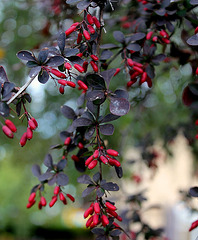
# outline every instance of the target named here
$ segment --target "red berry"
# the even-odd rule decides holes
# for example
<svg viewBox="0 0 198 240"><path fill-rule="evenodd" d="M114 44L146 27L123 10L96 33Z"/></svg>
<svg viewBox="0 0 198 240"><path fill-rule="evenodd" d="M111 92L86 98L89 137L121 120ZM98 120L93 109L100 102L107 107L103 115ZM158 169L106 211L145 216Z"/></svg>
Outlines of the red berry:
<svg viewBox="0 0 198 240"><path fill-rule="evenodd" d="M67 197L73 202L75 202L75 198L71 195L70 194L66 194Z"/></svg>
<svg viewBox="0 0 198 240"><path fill-rule="evenodd" d="M78 84L81 88L82 89L86 91L87 89L88 91L88 87L87 86L83 81L79 80L77 82Z"/></svg>
<svg viewBox="0 0 198 240"><path fill-rule="evenodd" d="M60 78L66 78L66 75L65 74L60 72L59 70L55 69L51 69L50 72L54 75Z"/></svg>
<svg viewBox="0 0 198 240"><path fill-rule="evenodd" d="M74 68L80 72L81 73L85 72L84 71L84 68L78 64L74 64Z"/></svg>
<svg viewBox="0 0 198 240"><path fill-rule="evenodd" d="M116 218L118 215L116 212L108 208L106 210L107 214L108 213L114 217Z"/></svg>
<svg viewBox="0 0 198 240"><path fill-rule="evenodd" d="M120 217L119 215L115 218L119 221L122 221L121 215Z"/></svg>
<svg viewBox="0 0 198 240"><path fill-rule="evenodd" d="M91 224L93 221L93 216L92 216L87 220L86 225L87 229Z"/></svg>
<svg viewBox="0 0 198 240"><path fill-rule="evenodd" d="M20 143L21 147L25 146L25 145L27 141L27 133L25 132L22 136L20 140Z"/></svg>
<svg viewBox="0 0 198 240"><path fill-rule="evenodd" d="M40 201L42 206L46 206L47 203L45 197L41 196L41 197Z"/></svg>
<svg viewBox="0 0 198 240"><path fill-rule="evenodd" d="M147 83L149 88L153 87L152 86L152 81L150 77L149 79L148 75L146 81Z"/></svg>
<svg viewBox="0 0 198 240"><path fill-rule="evenodd" d="M106 215L102 215L101 218L102 224L104 227L109 224L109 221Z"/></svg>
<svg viewBox="0 0 198 240"><path fill-rule="evenodd" d="M77 39L77 44L79 44L82 40L82 33L79 33Z"/></svg>
<svg viewBox="0 0 198 240"><path fill-rule="evenodd" d="M97 150L95 150L93 156L94 158L98 158L99 154L99 151Z"/></svg>
<svg viewBox="0 0 198 240"><path fill-rule="evenodd" d="M39 201L38 206L39 210L43 209L42 208L42 205L41 201Z"/></svg>
<svg viewBox="0 0 198 240"><path fill-rule="evenodd" d="M67 85L73 88L77 87L76 86L76 84L75 83L71 81L67 81Z"/></svg>
<svg viewBox="0 0 198 240"><path fill-rule="evenodd" d="M96 55L92 55L90 56L94 61L98 61L99 60L97 56Z"/></svg>
<svg viewBox="0 0 198 240"><path fill-rule="evenodd" d="M168 33L164 30L162 30L161 29L160 34L163 38L169 38L169 37Z"/></svg>
<svg viewBox="0 0 198 240"><path fill-rule="evenodd" d="M156 36L155 35L152 39L153 42L157 42L158 41L158 37Z"/></svg>
<svg viewBox="0 0 198 240"><path fill-rule="evenodd" d="M64 86L68 85L67 84L67 81L62 79L60 79L59 78L58 83Z"/></svg>
<svg viewBox="0 0 198 240"><path fill-rule="evenodd" d="M26 206L27 208L31 208L35 203L36 201L34 199L33 201L28 203Z"/></svg>
<svg viewBox="0 0 198 240"><path fill-rule="evenodd" d="M108 163L108 159L102 155L101 154L100 159L104 164L107 164Z"/></svg>
<svg viewBox="0 0 198 240"><path fill-rule="evenodd" d="M92 18L97 29L98 27L98 30L101 26L101 25L98 19L94 16Z"/></svg>
<svg viewBox="0 0 198 240"><path fill-rule="evenodd" d="M121 163L120 165L120 162L115 159L109 158L108 161L108 163L112 166L120 167Z"/></svg>
<svg viewBox="0 0 198 240"><path fill-rule="evenodd" d="M54 189L54 195L57 195L60 191L60 187L58 186L57 185Z"/></svg>
<svg viewBox="0 0 198 240"><path fill-rule="evenodd" d="M84 213L84 218L86 218L90 215L93 214L94 210L92 206L90 206Z"/></svg>
<svg viewBox="0 0 198 240"><path fill-rule="evenodd" d="M71 142L71 138L69 137L67 137L64 142L64 145L69 145Z"/></svg>
<svg viewBox="0 0 198 240"><path fill-rule="evenodd" d="M28 140L32 139L33 135L33 132L30 127L28 127L26 132L26 136Z"/></svg>
<svg viewBox="0 0 198 240"><path fill-rule="evenodd" d="M61 201L65 201L66 199L63 193L61 191L59 194L59 197Z"/></svg>
<svg viewBox="0 0 198 240"><path fill-rule="evenodd" d="M198 125L198 118L195 122L195 125Z"/></svg>
<svg viewBox="0 0 198 240"><path fill-rule="evenodd" d="M135 66L134 65L133 70L136 71L141 74L144 72L142 68Z"/></svg>
<svg viewBox="0 0 198 240"><path fill-rule="evenodd" d="M14 137L14 135L10 128L8 126L4 125L2 128L2 129L4 133L7 137L12 138Z"/></svg>
<svg viewBox="0 0 198 240"><path fill-rule="evenodd" d="M83 53L80 53L76 54L76 56L81 57L83 56Z"/></svg>
<svg viewBox="0 0 198 240"><path fill-rule="evenodd" d="M97 64L93 61L90 61L90 63L94 71L94 72L98 72L98 68Z"/></svg>
<svg viewBox="0 0 198 240"><path fill-rule="evenodd" d="M144 71L141 78L140 79L139 85L140 83L140 85L146 81L147 77L147 73L145 72Z"/></svg>
<svg viewBox="0 0 198 240"><path fill-rule="evenodd" d="M94 160L90 162L88 166L88 167L90 170L96 167L96 166L98 162L97 160Z"/></svg>
<svg viewBox="0 0 198 240"><path fill-rule="evenodd" d="M91 24L95 24L94 23L92 16L89 14L87 14L87 22L88 20L89 24L93 25Z"/></svg>
<svg viewBox="0 0 198 240"><path fill-rule="evenodd" d="M5 120L5 126L6 124L8 128L9 127L12 132L16 132L17 130L17 129L13 122L8 119Z"/></svg>
<svg viewBox="0 0 198 240"><path fill-rule="evenodd" d="M84 145L80 142L79 141L78 146L79 149L83 149L84 147Z"/></svg>
<svg viewBox="0 0 198 240"><path fill-rule="evenodd" d="M64 86L62 84L59 88L59 92L62 94L64 94Z"/></svg>
<svg viewBox="0 0 198 240"><path fill-rule="evenodd" d="M76 25L73 24L70 28L65 31L66 36L70 35L70 34L76 30Z"/></svg>
<svg viewBox="0 0 198 240"><path fill-rule="evenodd" d="M115 211L117 209L114 205L107 201L105 204L107 207L108 208L111 210Z"/></svg>
<svg viewBox="0 0 198 240"><path fill-rule="evenodd" d="M166 38L162 38L162 41L167 44L170 44L170 40Z"/></svg>
<svg viewBox="0 0 198 240"><path fill-rule="evenodd" d="M93 224L96 226L98 224L99 220L99 215L95 214L93 216Z"/></svg>
<svg viewBox="0 0 198 240"><path fill-rule="evenodd" d="M67 70L73 69L72 68L72 67L70 63L66 62L64 65Z"/></svg>
<svg viewBox="0 0 198 240"><path fill-rule="evenodd" d="M140 68L143 68L143 64L133 61L134 65Z"/></svg>
<svg viewBox="0 0 198 240"><path fill-rule="evenodd" d="M198 225L198 220L197 220L192 223L190 228L189 231L191 231L197 227Z"/></svg>
<svg viewBox="0 0 198 240"><path fill-rule="evenodd" d="M32 192L29 197L28 202L30 202L30 203L35 200L36 194L35 192Z"/></svg>
<svg viewBox="0 0 198 240"><path fill-rule="evenodd" d="M91 34L94 34L95 33L95 29L90 25L87 25L88 28Z"/></svg>
<svg viewBox="0 0 198 240"><path fill-rule="evenodd" d="M55 204L57 200L57 196L53 196L53 197L50 203L49 204L50 209L53 205L54 207L54 203Z"/></svg>
<svg viewBox="0 0 198 240"><path fill-rule="evenodd" d="M36 126L33 120L31 118L29 121L28 119L28 124L31 130L35 130L36 128Z"/></svg>
<svg viewBox="0 0 198 240"><path fill-rule="evenodd" d="M72 155L71 158L73 160L76 162L79 162L80 160L78 156L74 155Z"/></svg>
<svg viewBox="0 0 198 240"><path fill-rule="evenodd" d="M119 68L117 68L115 74L114 72L114 76L115 76L119 73L121 69Z"/></svg>
<svg viewBox="0 0 198 240"><path fill-rule="evenodd" d="M91 38L89 33L86 29L85 31L84 29L83 34L86 40L90 40Z"/></svg>
<svg viewBox="0 0 198 240"><path fill-rule="evenodd" d="M85 166L88 166L93 160L94 158L92 154L85 162Z"/></svg>
<svg viewBox="0 0 198 240"><path fill-rule="evenodd" d="M107 149L107 154L111 155L112 156L118 156L120 154L115 150L111 149Z"/></svg>
<svg viewBox="0 0 198 240"><path fill-rule="evenodd" d="M141 74L139 72L135 72L130 76L132 81L133 79L134 81L134 77L135 78L139 75Z"/></svg>
<svg viewBox="0 0 198 240"><path fill-rule="evenodd" d="M127 63L129 66L133 66L134 64L132 59L128 58L127 59Z"/></svg>
<svg viewBox="0 0 198 240"><path fill-rule="evenodd" d="M194 33L197 34L198 32L198 28L197 26Z"/></svg>
<svg viewBox="0 0 198 240"><path fill-rule="evenodd" d="M38 124L35 118L32 117L31 119L34 123L37 128L38 126Z"/></svg>
<svg viewBox="0 0 198 240"><path fill-rule="evenodd" d="M151 31L147 33L146 38L148 40L150 40L153 34L153 31Z"/></svg>
<svg viewBox="0 0 198 240"><path fill-rule="evenodd" d="M98 214L100 213L100 206L98 202L95 202L93 206L94 210L95 213Z"/></svg>
<svg viewBox="0 0 198 240"><path fill-rule="evenodd" d="M127 87L131 87L137 80L136 78L135 80L127 82Z"/></svg>
<svg viewBox="0 0 198 240"><path fill-rule="evenodd" d="M88 63L89 62L85 61L84 60L83 65L84 72L87 72Z"/></svg>

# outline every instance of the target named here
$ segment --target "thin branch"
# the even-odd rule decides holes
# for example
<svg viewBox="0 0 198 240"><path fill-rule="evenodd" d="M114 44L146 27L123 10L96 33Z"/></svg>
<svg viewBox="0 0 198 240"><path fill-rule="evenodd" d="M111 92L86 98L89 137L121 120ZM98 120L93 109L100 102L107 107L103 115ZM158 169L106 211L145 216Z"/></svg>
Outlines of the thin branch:
<svg viewBox="0 0 198 240"><path fill-rule="evenodd" d="M7 102L8 105L14 101L18 96L26 90L29 85L30 85L37 75L36 75L32 78L22 86L18 92Z"/></svg>

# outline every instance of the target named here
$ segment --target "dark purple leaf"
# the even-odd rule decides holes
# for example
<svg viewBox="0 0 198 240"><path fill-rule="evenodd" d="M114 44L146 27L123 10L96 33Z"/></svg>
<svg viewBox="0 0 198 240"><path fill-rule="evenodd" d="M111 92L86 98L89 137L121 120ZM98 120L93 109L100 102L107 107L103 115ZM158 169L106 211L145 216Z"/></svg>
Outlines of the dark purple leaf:
<svg viewBox="0 0 198 240"><path fill-rule="evenodd" d="M74 64L78 64L82 65L84 61L83 60L83 59L77 56L70 56L72 57L68 57L68 60L72 62Z"/></svg>
<svg viewBox="0 0 198 240"><path fill-rule="evenodd" d="M106 115L100 122L101 123L110 122L118 119L120 116L114 115L110 113L111 114Z"/></svg>
<svg viewBox="0 0 198 240"><path fill-rule="evenodd" d="M114 230L113 229L110 233L110 236L115 237L115 236L119 236L121 233L121 231L117 229Z"/></svg>
<svg viewBox="0 0 198 240"><path fill-rule="evenodd" d="M66 138L72 135L70 133L66 131L62 131L61 133L60 131L60 137L62 141L65 141Z"/></svg>
<svg viewBox="0 0 198 240"><path fill-rule="evenodd" d="M163 0L162 3L162 7L165 8L169 6L170 4L170 0Z"/></svg>
<svg viewBox="0 0 198 240"><path fill-rule="evenodd" d="M34 61L28 61L26 64L27 67L30 68L34 68L38 66L38 63Z"/></svg>
<svg viewBox="0 0 198 240"><path fill-rule="evenodd" d="M3 99L2 100L6 101L9 99L5 99L6 97L10 98L11 97L11 93L14 88L15 88L15 84L10 82L4 82L3 89L3 94L2 95Z"/></svg>
<svg viewBox="0 0 198 240"><path fill-rule="evenodd" d="M40 182L45 181L53 177L54 173L48 172L47 172L43 174L38 177L39 181L42 181Z"/></svg>
<svg viewBox="0 0 198 240"><path fill-rule="evenodd" d="M45 157L44 161L44 165L48 167L49 168L53 168L53 160L51 154L47 154Z"/></svg>
<svg viewBox="0 0 198 240"><path fill-rule="evenodd" d="M197 46L198 44L198 35L196 35L198 34L194 35L187 40L187 43L192 46Z"/></svg>
<svg viewBox="0 0 198 240"><path fill-rule="evenodd" d="M101 75L104 79L106 83L107 87L108 88L109 88L110 82L114 75L116 71L117 70L113 68L102 72Z"/></svg>
<svg viewBox="0 0 198 240"><path fill-rule="evenodd" d="M90 5L91 1L92 0L83 0L77 4L77 8L80 10L84 10L85 9Z"/></svg>
<svg viewBox="0 0 198 240"><path fill-rule="evenodd" d="M61 112L64 116L65 117L69 119L72 119L73 120L77 117L73 109L66 105L62 105L64 106L61 106Z"/></svg>
<svg viewBox="0 0 198 240"><path fill-rule="evenodd" d="M48 181L48 185L51 186L55 184L57 179L57 175L55 175L50 179Z"/></svg>
<svg viewBox="0 0 198 240"><path fill-rule="evenodd" d="M110 112L115 115L120 116L126 115L129 111L130 109L130 105L127 99L123 98L117 98L111 97L110 100L111 101L110 104Z"/></svg>
<svg viewBox="0 0 198 240"><path fill-rule="evenodd" d="M61 144L57 144L50 146L50 149L60 149L64 146Z"/></svg>
<svg viewBox="0 0 198 240"><path fill-rule="evenodd" d="M109 191L118 191L119 189L119 187L116 183L110 182L105 183L107 182L103 183L101 183L101 187L106 190Z"/></svg>
<svg viewBox="0 0 198 240"><path fill-rule="evenodd" d="M137 41L143 39L146 35L144 33L138 32L140 33L136 33L134 34L128 38L127 37L127 42Z"/></svg>
<svg viewBox="0 0 198 240"><path fill-rule="evenodd" d="M49 75L47 71L43 70L41 71L40 72L38 76L38 81L43 84L45 84L49 79Z"/></svg>
<svg viewBox="0 0 198 240"><path fill-rule="evenodd" d="M16 106L16 111L18 116L20 116L22 103L21 102L21 101L17 103Z"/></svg>
<svg viewBox="0 0 198 240"><path fill-rule="evenodd" d="M0 85L5 82L9 82L8 77L7 79L7 75L3 67L1 65L0 68Z"/></svg>
<svg viewBox="0 0 198 240"><path fill-rule="evenodd" d="M41 66L37 66L37 67L32 68L29 73L29 77L32 78L33 78L38 75L41 69Z"/></svg>
<svg viewBox="0 0 198 240"><path fill-rule="evenodd" d="M126 48L129 50L136 51L140 51L141 50L141 46L138 44L134 43L130 43Z"/></svg>
<svg viewBox="0 0 198 240"><path fill-rule="evenodd" d="M77 101L77 105L80 106L82 106L84 104L85 100L85 94L83 93L78 97Z"/></svg>
<svg viewBox="0 0 198 240"><path fill-rule="evenodd" d="M62 54L63 52L65 47L65 43L66 37L65 32L64 32L60 33L60 35L58 36L57 43L59 48Z"/></svg>
<svg viewBox="0 0 198 240"><path fill-rule="evenodd" d="M175 27L171 22L167 21L166 26L169 32L170 30L171 34L175 29Z"/></svg>
<svg viewBox="0 0 198 240"><path fill-rule="evenodd" d="M164 54L159 54L153 58L152 61L152 62L157 64L162 61L166 58L166 55Z"/></svg>
<svg viewBox="0 0 198 240"><path fill-rule="evenodd" d="M95 228L90 231L96 235L104 235L105 233L104 229L102 228Z"/></svg>
<svg viewBox="0 0 198 240"><path fill-rule="evenodd" d="M101 89L105 90L106 89L105 82L102 76L101 76L97 74L90 74L86 76L86 79L87 85L93 87L93 88L99 90L99 89L103 90Z"/></svg>
<svg viewBox="0 0 198 240"><path fill-rule="evenodd" d="M86 130L85 135L84 134L85 139L89 140L93 135L95 131L95 127L93 126L91 127L90 127Z"/></svg>
<svg viewBox="0 0 198 240"><path fill-rule="evenodd" d="M105 192L103 189L99 188L97 189L96 190L96 194L99 198L103 196Z"/></svg>
<svg viewBox="0 0 198 240"><path fill-rule="evenodd" d="M113 35L116 41L121 42L119 43L124 43L125 42L125 38L124 34L120 31L115 31L114 30Z"/></svg>
<svg viewBox="0 0 198 240"><path fill-rule="evenodd" d="M25 50L21 50L23 51L20 51L17 53L17 57L22 60L29 61L36 61L35 57L34 56L31 52Z"/></svg>
<svg viewBox="0 0 198 240"><path fill-rule="evenodd" d="M103 124L105 125L100 125L100 132L104 135L113 135L114 131L114 126L111 124Z"/></svg>
<svg viewBox="0 0 198 240"><path fill-rule="evenodd" d="M123 172L122 167L116 167L115 165L115 170L118 177L118 178L122 178L123 174Z"/></svg>
<svg viewBox="0 0 198 240"><path fill-rule="evenodd" d="M198 5L198 0L190 0L190 4L193 5Z"/></svg>
<svg viewBox="0 0 198 240"><path fill-rule="evenodd" d="M118 48L118 46L114 44L110 43L106 44L104 44L99 47L102 49L109 49Z"/></svg>
<svg viewBox="0 0 198 240"><path fill-rule="evenodd" d="M88 175L85 174L83 175L79 177L78 177L77 181L78 183L87 184L93 184L93 183L91 179Z"/></svg>
<svg viewBox="0 0 198 240"><path fill-rule="evenodd" d="M85 197L95 190L95 186L91 186L93 187L87 187L82 193L82 197Z"/></svg>
<svg viewBox="0 0 198 240"><path fill-rule="evenodd" d="M84 118L78 118L74 120L72 124L74 127L79 127L88 126L92 124L92 121L90 119Z"/></svg>
<svg viewBox="0 0 198 240"><path fill-rule="evenodd" d="M105 98L104 91L102 90L94 90L92 91L88 91L86 97L86 98L88 101L92 101L92 102L96 100L100 100ZM101 104L100 102L99 104Z"/></svg>
<svg viewBox="0 0 198 240"><path fill-rule="evenodd" d="M191 189L190 187L189 194L190 195L193 197L198 197L198 187L192 187Z"/></svg>
<svg viewBox="0 0 198 240"><path fill-rule="evenodd" d="M120 89L118 89L114 92L115 96L115 97L120 98L124 98L128 100L129 99L129 95L127 91Z"/></svg>
<svg viewBox="0 0 198 240"><path fill-rule="evenodd" d="M98 183L99 179L100 181L100 176L101 176L99 172L98 171L95 175L94 173L93 179L95 183Z"/></svg>
<svg viewBox="0 0 198 240"><path fill-rule="evenodd" d="M32 172L35 177L39 177L41 174L40 166L36 164L35 163L32 167Z"/></svg>
<svg viewBox="0 0 198 240"><path fill-rule="evenodd" d="M81 157L80 157L77 155L80 159L80 161L76 162L74 162L75 166L76 169L80 172L85 172L86 171L85 160L87 158Z"/></svg>
<svg viewBox="0 0 198 240"><path fill-rule="evenodd" d="M160 9L155 11L156 14L160 16L164 16L166 12L167 11L163 8Z"/></svg>
<svg viewBox="0 0 198 240"><path fill-rule="evenodd" d="M62 65L64 62L64 58L61 56L54 56L50 58L45 64L46 65L52 67L56 67Z"/></svg>
<svg viewBox="0 0 198 240"><path fill-rule="evenodd" d="M47 49L43 49L45 50L41 50L39 53L38 58L38 62L42 65L47 59L49 52L49 50Z"/></svg>
<svg viewBox="0 0 198 240"><path fill-rule="evenodd" d="M81 117L89 119L93 121L94 120L93 115L89 112L88 111L84 112L81 116Z"/></svg>
<svg viewBox="0 0 198 240"><path fill-rule="evenodd" d="M57 170L60 171L64 169L67 163L66 159L62 159L58 162L57 166Z"/></svg>
<svg viewBox="0 0 198 240"><path fill-rule="evenodd" d="M103 50L100 57L100 60L106 60L112 57L113 56L113 52L109 50Z"/></svg>
<svg viewBox="0 0 198 240"><path fill-rule="evenodd" d="M79 53L79 49L75 49L77 48L73 49L65 49L64 53L65 57L68 57L66 58L73 56L74 56Z"/></svg>
<svg viewBox="0 0 198 240"><path fill-rule="evenodd" d="M97 115L97 111L98 107L97 105L93 104L93 102L89 101L88 100L86 107L87 105L88 110L95 116Z"/></svg>
<svg viewBox="0 0 198 240"><path fill-rule="evenodd" d="M64 186L68 184L69 180L68 176L62 172L61 172L59 173L58 173L56 181L57 185Z"/></svg>
<svg viewBox="0 0 198 240"><path fill-rule="evenodd" d="M155 70L153 66L149 64L148 64L145 70L146 70L148 76L152 79L155 77Z"/></svg>

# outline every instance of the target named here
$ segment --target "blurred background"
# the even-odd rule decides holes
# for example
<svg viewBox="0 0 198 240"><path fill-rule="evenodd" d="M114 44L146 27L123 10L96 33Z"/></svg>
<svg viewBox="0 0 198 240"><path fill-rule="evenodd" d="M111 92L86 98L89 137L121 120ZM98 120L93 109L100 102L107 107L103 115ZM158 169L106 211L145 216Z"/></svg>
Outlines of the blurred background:
<svg viewBox="0 0 198 240"><path fill-rule="evenodd" d="M197 183L197 144L194 138L196 128L189 118L191 113L182 103L182 91L191 79L192 70L190 64L178 65L177 61L162 63L157 69L154 87L150 90L143 84L141 88L135 87L130 91L131 107L131 112L114 123L116 133L111 137L106 137L105 141L110 142L112 148L118 149L124 161L123 166L124 176L122 181L118 180L112 170L109 176L120 185L121 191L112 195L112 199L118 202L120 213L129 212L134 206L130 201L126 202L130 195L142 193L148 201L141 202L141 213L145 222L155 228L165 227L164 236L171 240L195 239L198 234L197 230L187 233L191 223L198 218L196 210L197 201L192 201L187 193L189 188ZM77 109L76 102L77 92L68 89L64 96L59 94L57 88L51 80L45 86L35 81L26 92L31 92L32 101L27 108L38 121L40 127L35 131L33 139L23 149L19 145L20 137L26 128L25 123L15 118L14 122L19 126L14 140L7 139L0 130L0 240L25 239L94 239L91 233L84 228L85 221L82 216L85 209L87 200L80 197L84 186L79 186L76 180L81 174L76 171L72 161L68 161L68 174L71 182L64 188L76 198L76 202L67 206L58 203L51 209L47 207L41 211L35 206L30 209L25 209L31 189L38 181L31 173L31 168L34 163L41 164L51 145L61 142L58 133L69 125L68 120L63 117L59 107L65 103ZM75 7L68 6L62 0L18 0L12 1L0 0L0 63L6 70L9 80L13 82L18 86L22 86L27 81L28 69L16 58L16 53L21 50L35 50L52 43L60 29L65 30L81 16L76 14ZM125 33L125 26L118 25L106 30L108 34L104 35L104 44L113 41L112 34L113 30L120 29ZM121 77L116 77L111 87L115 88L120 83L120 79L125 78L124 72ZM54 158L60 161L61 153L57 150L51 152ZM123 8L110 16L119 19L124 10ZM46 198L50 198L54 189L48 188L46 192ZM177 34L174 40L177 44L181 44ZM119 67L119 58L113 64ZM135 230L139 227L134 224L131 228ZM109 12L104 17L110 18Z"/></svg>

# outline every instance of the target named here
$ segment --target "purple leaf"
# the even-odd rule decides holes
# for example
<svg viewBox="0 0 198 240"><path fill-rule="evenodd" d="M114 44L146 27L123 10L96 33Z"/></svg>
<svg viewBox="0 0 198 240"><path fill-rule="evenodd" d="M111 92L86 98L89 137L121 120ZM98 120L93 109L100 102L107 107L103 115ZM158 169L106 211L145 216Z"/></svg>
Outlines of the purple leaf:
<svg viewBox="0 0 198 240"><path fill-rule="evenodd" d="M62 65L64 62L64 58L61 56L54 56L50 58L45 64L46 65L52 67L56 67Z"/></svg>
<svg viewBox="0 0 198 240"><path fill-rule="evenodd" d="M79 177L78 177L77 181L78 183L87 184L93 184L93 183L91 179L88 175L85 174L83 175Z"/></svg>
<svg viewBox="0 0 198 240"><path fill-rule="evenodd" d="M39 53L38 58L38 62L41 64L43 64L47 59L49 52L49 50L47 49L43 49L45 50L41 50Z"/></svg>
<svg viewBox="0 0 198 240"><path fill-rule="evenodd" d="M21 50L23 51L20 51L17 53L17 57L22 60L29 61L36 61L35 57L34 56L31 52L25 50Z"/></svg>
<svg viewBox="0 0 198 240"><path fill-rule="evenodd" d="M130 109L130 105L128 101L124 98L117 98L111 97L110 102L111 100L110 107L110 112L115 115L120 116L126 115L129 111Z"/></svg>
<svg viewBox="0 0 198 240"><path fill-rule="evenodd" d="M94 173L93 179L95 183L98 183L99 179L100 181L100 176L101 176L99 172L98 171L95 175Z"/></svg>
<svg viewBox="0 0 198 240"><path fill-rule="evenodd" d="M138 32L140 33L136 33L131 36L128 38L127 37L127 42L137 41L142 39L146 36L145 33Z"/></svg>
<svg viewBox="0 0 198 240"><path fill-rule="evenodd" d="M90 119L84 118L79 118L74 120L72 125L77 128L78 127L89 126L93 123L92 122Z"/></svg>
<svg viewBox="0 0 198 240"><path fill-rule="evenodd" d="M187 40L187 43L192 46L197 46L198 44L198 35L196 35L198 34L194 35Z"/></svg>
<svg viewBox="0 0 198 240"><path fill-rule="evenodd" d="M41 174L40 166L36 164L35 163L32 167L32 172L34 176L38 178Z"/></svg>
<svg viewBox="0 0 198 240"><path fill-rule="evenodd" d="M56 181L57 185L64 186L68 184L69 180L68 176L62 172L61 172L59 173L58 173Z"/></svg>
<svg viewBox="0 0 198 240"><path fill-rule="evenodd" d="M112 57L113 56L113 52L109 50L103 50L100 57L100 60L106 60Z"/></svg>
<svg viewBox="0 0 198 240"><path fill-rule="evenodd" d="M1 65L0 67L0 84L4 83L5 82L9 82L8 77L7 79L7 75L3 67Z"/></svg>
<svg viewBox="0 0 198 240"><path fill-rule="evenodd" d="M85 139L89 140L93 135L95 131L95 127L93 126L91 127L89 127L86 131L84 137L85 135Z"/></svg>
<svg viewBox="0 0 198 240"><path fill-rule="evenodd" d="M53 168L53 160L51 154L47 154L45 157L44 161L44 165L48 167L49 168Z"/></svg>
<svg viewBox="0 0 198 240"><path fill-rule="evenodd" d="M106 89L105 82L102 76L101 76L97 74L88 74L86 77L87 85L93 87L93 88L98 90L102 89L100 90L104 90Z"/></svg>
<svg viewBox="0 0 198 240"><path fill-rule="evenodd" d="M118 46L114 44L110 43L106 43L108 44L104 44L99 47L102 49L109 49L118 48Z"/></svg>
<svg viewBox="0 0 198 240"><path fill-rule="evenodd" d="M66 105L62 105L64 106L61 106L61 112L64 116L65 117L69 119L70 119L74 120L76 117L76 115L73 109Z"/></svg>
<svg viewBox="0 0 198 240"><path fill-rule="evenodd" d="M65 49L64 53L65 57L68 57L66 58L73 56L74 56L79 53L79 49L75 49L77 48L73 49L72 48L70 49Z"/></svg>
<svg viewBox="0 0 198 240"><path fill-rule="evenodd" d="M190 4L193 5L198 5L198 0L190 0Z"/></svg>
<svg viewBox="0 0 198 240"><path fill-rule="evenodd" d="M120 31L115 31L114 30L113 35L116 41L121 42L119 43L124 43L125 42L125 38L124 34Z"/></svg>
<svg viewBox="0 0 198 240"><path fill-rule="evenodd" d="M32 68L29 73L29 77L32 78L38 75L41 69L41 66L37 66L37 67Z"/></svg>
<svg viewBox="0 0 198 240"><path fill-rule="evenodd" d="M103 183L101 183L101 187L106 190L109 191L118 191L119 189L119 187L116 183L110 182L105 183L107 182Z"/></svg>
<svg viewBox="0 0 198 240"><path fill-rule="evenodd" d="M141 50L141 46L138 44L134 43L130 43L126 48L129 50L136 51L140 51Z"/></svg>
<svg viewBox="0 0 198 240"><path fill-rule="evenodd" d="M71 135L70 133L66 131L62 131L61 133L60 131L60 137L62 141L66 141L64 140Z"/></svg>
<svg viewBox="0 0 198 240"><path fill-rule="evenodd" d="M53 177L54 173L48 172L47 172L43 174L38 177L39 181L42 181L40 182L45 181Z"/></svg>
<svg viewBox="0 0 198 240"><path fill-rule="evenodd" d="M87 187L82 193L82 197L85 197L95 190L95 186L91 186L93 187Z"/></svg>
<svg viewBox="0 0 198 240"><path fill-rule="evenodd" d="M111 114L106 115L100 122L101 123L110 122L118 119L120 116L114 115L110 113Z"/></svg>
<svg viewBox="0 0 198 240"><path fill-rule="evenodd" d="M128 92L124 90L121 89L117 89L114 93L116 98L124 98L128 100L129 96Z"/></svg>
<svg viewBox="0 0 198 240"><path fill-rule="evenodd" d="M59 48L61 52L62 53L63 53L65 46L65 44L66 36L64 32L60 33L60 35L58 36L57 43Z"/></svg>
<svg viewBox="0 0 198 240"><path fill-rule="evenodd" d="M49 79L49 75L47 71L43 70L41 71L40 72L38 76L38 81L43 84L45 84Z"/></svg>
<svg viewBox="0 0 198 240"><path fill-rule="evenodd" d="M100 132L104 135L113 135L114 131L114 126L111 124L103 124L105 125L100 125Z"/></svg>
<svg viewBox="0 0 198 240"><path fill-rule="evenodd" d="M116 71L116 69L114 68L112 69L110 69L102 72L101 75L104 79L106 83L107 87L108 88L109 88L110 82L114 75Z"/></svg>
<svg viewBox="0 0 198 240"><path fill-rule="evenodd" d="M57 166L57 170L60 171L64 169L67 163L66 159L62 159L58 162Z"/></svg>
<svg viewBox="0 0 198 240"><path fill-rule="evenodd" d="M84 10L85 9L90 5L91 1L92 0L84 0L82 1L77 4L77 8L80 10Z"/></svg>
<svg viewBox="0 0 198 240"><path fill-rule="evenodd" d="M122 178L123 174L123 172L122 167L116 167L115 165L115 170L118 177L118 178Z"/></svg>

